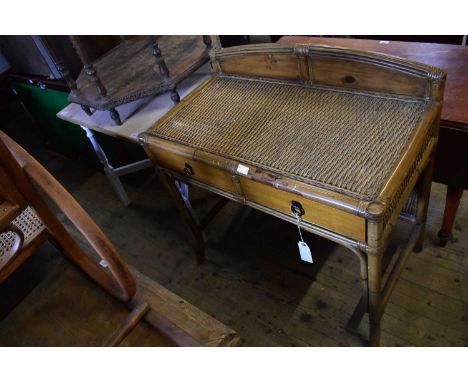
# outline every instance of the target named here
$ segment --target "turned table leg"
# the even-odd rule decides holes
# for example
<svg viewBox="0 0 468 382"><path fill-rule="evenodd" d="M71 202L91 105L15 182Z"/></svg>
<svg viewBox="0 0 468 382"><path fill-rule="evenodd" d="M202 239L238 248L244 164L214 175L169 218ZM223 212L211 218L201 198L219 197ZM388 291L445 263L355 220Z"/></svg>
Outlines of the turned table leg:
<svg viewBox="0 0 468 382"><path fill-rule="evenodd" d="M113 166L111 166L105 153L94 136L93 131L88 128L84 126L80 126L86 133L86 135L92 145L99 160L103 167L104 172L114 190L124 206L128 206L130 204L130 200L121 182L117 173Z"/></svg>
<svg viewBox="0 0 468 382"><path fill-rule="evenodd" d="M455 218L460 201L464 191L464 189L458 187L448 186L443 220L442 226L438 234L440 246L445 246L448 240L453 239L452 230Z"/></svg>

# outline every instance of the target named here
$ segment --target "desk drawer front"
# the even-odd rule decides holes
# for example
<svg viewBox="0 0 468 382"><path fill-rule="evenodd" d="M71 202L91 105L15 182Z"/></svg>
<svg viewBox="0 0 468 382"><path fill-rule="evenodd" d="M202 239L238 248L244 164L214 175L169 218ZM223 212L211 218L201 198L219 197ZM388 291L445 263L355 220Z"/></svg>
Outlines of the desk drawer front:
<svg viewBox="0 0 468 382"><path fill-rule="evenodd" d="M198 161L193 159L194 154L194 150L189 148L182 148L170 143L162 145L160 144L154 145L150 142L146 149L154 162L164 168L166 168L187 177L192 178L201 182L231 193L237 193L237 189L230 174L224 170L203 162Z"/></svg>
<svg viewBox="0 0 468 382"><path fill-rule="evenodd" d="M303 220L312 224L317 225L350 238L360 241L365 241L365 220L360 217L322 204L282 190L276 189L270 186L245 178L241 178L240 181L246 199L250 201L275 210L279 211L288 215L292 215L291 209L291 205L293 201L299 202L304 210L302 217Z"/></svg>

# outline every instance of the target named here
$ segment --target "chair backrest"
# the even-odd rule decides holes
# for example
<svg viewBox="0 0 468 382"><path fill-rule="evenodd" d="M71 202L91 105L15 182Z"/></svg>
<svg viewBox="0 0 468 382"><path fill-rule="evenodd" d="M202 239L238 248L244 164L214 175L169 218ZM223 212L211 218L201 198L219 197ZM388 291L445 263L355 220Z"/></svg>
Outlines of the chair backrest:
<svg viewBox="0 0 468 382"><path fill-rule="evenodd" d="M27 201L15 185L7 171L5 162L1 159L0 164L0 283L11 274L15 265L14 262L24 245L24 232L15 224L18 217L27 206Z"/></svg>
<svg viewBox="0 0 468 382"><path fill-rule="evenodd" d="M26 206L26 201L14 184L4 169L2 163L0 163L0 228L0 232L4 230L8 226L13 219L20 211L20 210Z"/></svg>
<svg viewBox="0 0 468 382"><path fill-rule="evenodd" d="M42 240L49 238L85 272L110 294L122 301L130 301L136 292L135 282L127 266L120 256L117 250L96 224L76 201L47 170L7 135L0 131L0 232L7 232L15 234L19 237L16 241L13 249L8 254L11 258L20 256L27 249L22 246L22 230L15 226L13 220L29 207L45 227L47 234L41 236ZM89 243L101 260L99 264L83 251L52 210L44 198L44 194L62 211ZM2 278L2 272L11 273L11 269L2 269L0 264L0 282ZM20 265L17 260L15 267Z"/></svg>
<svg viewBox="0 0 468 382"><path fill-rule="evenodd" d="M157 283L133 269L131 273L116 249L96 224L69 193L58 183L56 179L25 151L0 130L0 206L7 202L15 205L17 209L4 228L10 232L17 229L10 224L16 213L14 221L32 216L37 218L43 228L39 242L49 238L85 272L106 291L125 303L126 309L132 310L120 326L105 343L106 346L118 346L143 319L156 331L157 342L167 346L167 342L181 346L233 346L239 338L234 331L167 290ZM106 266L99 265L82 250L43 198L44 194L60 209L86 239ZM24 253L29 251L30 245L20 243L16 258L11 264L17 267L25 258ZM50 297L57 305L61 305L61 294L53 293L50 283L46 283L45 293L48 301ZM33 299L37 307L45 306L40 292ZM69 279L59 277L64 284L58 283L55 287L63 290ZM5 272L0 263L0 283ZM70 319L71 327L78 320ZM41 331L40 343L44 344ZM138 293L136 293L136 283L136 279L138 283ZM85 290L84 294L88 299L89 293ZM93 297L99 299L100 293ZM74 297L81 299L82 294ZM80 288L71 288L72 292ZM0 229L0 245L2 239ZM12 272L10 267L6 272Z"/></svg>

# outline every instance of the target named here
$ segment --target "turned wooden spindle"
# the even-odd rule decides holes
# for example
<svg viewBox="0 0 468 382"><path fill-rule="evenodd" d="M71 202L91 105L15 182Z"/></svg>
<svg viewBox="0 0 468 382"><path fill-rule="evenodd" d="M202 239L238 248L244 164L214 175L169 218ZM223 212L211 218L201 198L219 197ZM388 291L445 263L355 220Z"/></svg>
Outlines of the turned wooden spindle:
<svg viewBox="0 0 468 382"><path fill-rule="evenodd" d="M85 105L80 105L81 109L88 115L91 116L93 114L89 106Z"/></svg>
<svg viewBox="0 0 468 382"><path fill-rule="evenodd" d="M42 42L49 52L51 58L54 64L57 68L59 72L62 77L66 82L71 91L80 91L77 87L76 83L73 78L72 78L67 66L63 62L59 55L55 51L53 47L45 36L40 37Z"/></svg>
<svg viewBox="0 0 468 382"><path fill-rule="evenodd" d="M120 116L118 112L115 108L112 108L109 110L110 116L114 122L118 125L122 125L122 120L121 122Z"/></svg>
<svg viewBox="0 0 468 382"><path fill-rule="evenodd" d="M161 51L158 45L157 40L155 36L149 36L149 41L152 53L159 68L161 74L165 83L170 81L170 75L169 70L162 55ZM177 91L175 87L169 88L171 100L176 103L180 102L180 96Z"/></svg>
<svg viewBox="0 0 468 382"><path fill-rule="evenodd" d="M99 92L101 96L105 97L107 95L107 91L101 82L98 76L96 71L91 63L87 64L85 64L84 67L85 71L89 77L92 83L94 83Z"/></svg>
<svg viewBox="0 0 468 382"><path fill-rule="evenodd" d="M108 94L106 89L100 80L97 73L92 64L92 61L89 56L87 51L81 40L78 36L71 36L70 38L74 47L78 54L84 66L85 71L89 77L91 81L95 85L98 90L100 95L104 97Z"/></svg>
<svg viewBox="0 0 468 382"><path fill-rule="evenodd" d="M212 41L211 36L207 35L203 35L203 41L206 46L208 49L212 49Z"/></svg>

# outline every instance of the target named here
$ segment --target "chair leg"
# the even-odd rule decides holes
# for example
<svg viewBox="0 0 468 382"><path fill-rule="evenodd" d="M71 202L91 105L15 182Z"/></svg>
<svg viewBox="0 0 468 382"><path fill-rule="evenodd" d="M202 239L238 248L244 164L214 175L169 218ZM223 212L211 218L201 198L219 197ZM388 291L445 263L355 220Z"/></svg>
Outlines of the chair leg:
<svg viewBox="0 0 468 382"><path fill-rule="evenodd" d="M118 330L114 332L110 338L105 342L104 346L110 347L114 347L119 345L130 333L140 322L144 317L151 309L147 302L142 301L131 312Z"/></svg>
<svg viewBox="0 0 468 382"><path fill-rule="evenodd" d="M183 219L190 229L192 233L195 243L195 249L198 263L203 263L205 256L205 243L202 230L201 229L197 219L188 199L188 193L182 191L185 189L177 187L176 180L167 174L160 173L159 176L164 186L175 203Z"/></svg>
<svg viewBox="0 0 468 382"><path fill-rule="evenodd" d="M463 188L455 187L448 185L447 191L445 207L443 221L440 231L439 230L438 235L440 241L439 244L444 247L449 239L450 241L453 237L452 230L454 222L461 198L464 192Z"/></svg>

